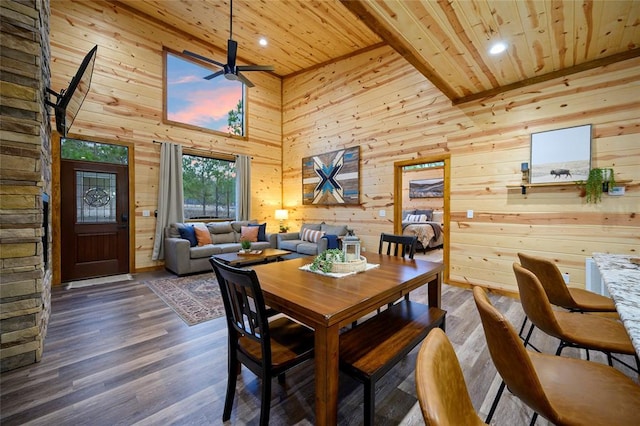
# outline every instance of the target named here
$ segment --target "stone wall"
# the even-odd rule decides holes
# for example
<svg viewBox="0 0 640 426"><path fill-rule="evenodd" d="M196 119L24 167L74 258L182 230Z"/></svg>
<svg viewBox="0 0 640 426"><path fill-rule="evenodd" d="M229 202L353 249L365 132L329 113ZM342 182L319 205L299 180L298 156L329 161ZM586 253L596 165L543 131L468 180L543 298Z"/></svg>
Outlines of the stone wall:
<svg viewBox="0 0 640 426"><path fill-rule="evenodd" d="M51 266L44 261L44 249L50 251L51 243L44 244L43 209L42 193L51 194L51 130L48 110L45 106L46 90L50 83L49 21L50 13L48 0L4 0L0 3L1 35L2 45L0 49L0 90L1 100L0 133L0 264L0 349L1 372L37 362L41 359L50 312ZM46 226L50 228L50 216Z"/></svg>

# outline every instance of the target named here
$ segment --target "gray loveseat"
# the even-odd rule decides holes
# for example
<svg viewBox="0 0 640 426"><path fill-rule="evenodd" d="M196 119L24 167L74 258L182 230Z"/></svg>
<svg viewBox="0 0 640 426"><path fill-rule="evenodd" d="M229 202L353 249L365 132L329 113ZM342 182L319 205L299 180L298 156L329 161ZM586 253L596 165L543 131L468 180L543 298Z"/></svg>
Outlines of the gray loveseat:
<svg viewBox="0 0 640 426"><path fill-rule="evenodd" d="M321 237L325 235L333 235L339 237L347 235L348 231L347 225L335 225L323 223L317 224L306 223L302 225L300 232L282 233L277 234L277 248L307 255L317 255L327 249L329 240ZM305 235L305 229L321 232L318 239L318 234L312 235Z"/></svg>
<svg viewBox="0 0 640 426"><path fill-rule="evenodd" d="M212 243L201 246L193 245L189 240L181 237L179 227L196 225L196 223L173 224L165 228L164 243L165 268L178 275L184 275L198 272L211 271L209 259L213 254L236 252L240 250L241 226L257 225L257 221L228 221L224 222L197 223L206 227L210 233ZM264 241L252 242L252 249L276 248L276 235L264 233Z"/></svg>

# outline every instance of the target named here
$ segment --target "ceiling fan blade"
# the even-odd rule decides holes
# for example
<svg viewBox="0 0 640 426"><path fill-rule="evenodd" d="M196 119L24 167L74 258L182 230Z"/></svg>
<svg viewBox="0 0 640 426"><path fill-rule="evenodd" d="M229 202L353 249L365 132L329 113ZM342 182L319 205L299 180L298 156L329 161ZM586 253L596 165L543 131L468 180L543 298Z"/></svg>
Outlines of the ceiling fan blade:
<svg viewBox="0 0 640 426"><path fill-rule="evenodd" d="M204 77L204 79L209 80L213 79L214 78L224 74L224 70L220 70L215 73L212 74Z"/></svg>
<svg viewBox="0 0 640 426"><path fill-rule="evenodd" d="M187 50L183 50L183 54L187 55L202 61L214 64L221 67L224 67L224 64L198 54Z"/></svg>
<svg viewBox="0 0 640 426"><path fill-rule="evenodd" d="M271 65L244 65L242 66L237 66L237 70L240 71L274 71L274 67Z"/></svg>
<svg viewBox="0 0 640 426"><path fill-rule="evenodd" d="M238 80L242 82L245 86L250 87L254 87L254 84L240 73L237 73L236 75Z"/></svg>
<svg viewBox="0 0 640 426"><path fill-rule="evenodd" d="M228 49L227 56L228 54L227 63L228 66L232 71L235 70L236 65L237 49L237 42L229 38L228 43Z"/></svg>

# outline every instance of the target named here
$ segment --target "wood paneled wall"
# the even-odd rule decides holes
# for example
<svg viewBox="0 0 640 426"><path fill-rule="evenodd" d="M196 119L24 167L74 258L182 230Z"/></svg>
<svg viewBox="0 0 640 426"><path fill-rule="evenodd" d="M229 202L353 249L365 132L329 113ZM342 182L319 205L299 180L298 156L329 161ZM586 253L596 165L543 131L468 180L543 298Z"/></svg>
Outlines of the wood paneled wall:
<svg viewBox="0 0 640 426"><path fill-rule="evenodd" d="M188 147L253 156L253 217L269 222L269 229L275 231L274 209L282 207L289 209L292 230L305 221L347 222L365 242L365 247L375 249L379 233L393 231L393 162L448 152L451 156L451 279L458 282L480 284L510 291L516 289L511 264L520 250L555 258L563 271L570 273L572 285L584 285L584 261L594 250L636 254L639 246L640 165L640 59L634 59L455 107L448 99L388 46L280 81L267 73L251 74L256 87L249 90L247 141L167 125L162 122L162 46L180 51L186 48L206 54L211 49L181 33L135 14L115 2L74 2L54 0L51 4L52 89L65 88L82 57L95 43L99 45L94 78L89 95L72 128L73 135L133 143L135 147L135 263L137 271L161 265L151 261L155 218L142 217L142 210L156 210L159 150L152 140L170 140ZM506 187L520 182L520 163L529 160L529 133L589 123L594 124L593 165L615 167L617 179L630 179L625 197L605 197L600 205L586 205L575 188L559 187L531 190L526 196ZM306 156L357 145L361 146L361 205L357 207L302 207L301 159ZM474 219L465 219L468 209L476 211Z"/></svg>
<svg viewBox="0 0 640 426"><path fill-rule="evenodd" d="M283 197L294 230L303 221L347 222L363 240L366 248L375 249L380 232L393 232L393 162L446 152L451 154L450 281L470 284L480 284L506 291L517 291L512 265L521 251L555 259L562 271L570 273L570 285L585 286L585 260L592 252L637 253L640 248L640 146L637 141L640 133L640 59L634 59L532 86L475 102L454 106L431 84L390 48L385 47L284 80L283 91ZM614 167L617 179L632 180L624 197L604 196L601 205L587 205L575 187L534 188L526 195L506 187L521 182L520 163L529 160L530 133L590 123L594 128L592 166ZM361 207L334 208L301 206L301 157L355 145L361 145ZM474 210L474 219L466 219L466 210ZM379 210L386 210L386 217L379 217Z"/></svg>
<svg viewBox="0 0 640 426"><path fill-rule="evenodd" d="M281 208L281 80L267 73L252 73L251 78L257 87L249 89L247 107L248 140L244 140L163 124L163 46L178 51L186 49L208 55L212 47L193 40L186 35L142 16L117 3L111 2L77 2L53 0L51 4L51 20L52 90L59 91L67 86L83 57L94 45L98 45L97 57L90 91L70 131L70 137L130 143L135 147L134 181L135 205L135 270L142 270L162 265L151 260L155 227L155 217L142 217L142 210L154 211L157 207L160 146L152 141L169 141L182 144L186 153L189 148L229 154L244 154L252 156L252 217L269 223L268 231L277 232L278 223L273 217L275 209Z"/></svg>

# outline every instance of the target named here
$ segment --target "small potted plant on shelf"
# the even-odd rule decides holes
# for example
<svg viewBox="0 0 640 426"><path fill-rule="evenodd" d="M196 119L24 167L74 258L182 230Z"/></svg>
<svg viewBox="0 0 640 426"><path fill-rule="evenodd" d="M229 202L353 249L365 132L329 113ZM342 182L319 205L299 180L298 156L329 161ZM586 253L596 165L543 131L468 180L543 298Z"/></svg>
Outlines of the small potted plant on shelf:
<svg viewBox="0 0 640 426"><path fill-rule="evenodd" d="M613 168L592 168L589 172L586 182L581 182L581 188L584 192L586 197L586 202L596 204L600 202L602 197L602 192L608 192L609 188L613 188L616 185Z"/></svg>

